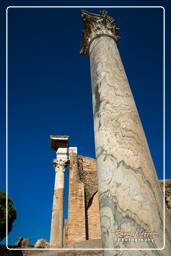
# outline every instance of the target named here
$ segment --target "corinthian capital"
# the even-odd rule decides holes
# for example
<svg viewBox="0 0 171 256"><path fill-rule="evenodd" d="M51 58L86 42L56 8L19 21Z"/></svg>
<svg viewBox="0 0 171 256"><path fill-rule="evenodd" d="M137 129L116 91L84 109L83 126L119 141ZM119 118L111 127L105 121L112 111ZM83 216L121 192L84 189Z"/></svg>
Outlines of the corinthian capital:
<svg viewBox="0 0 171 256"><path fill-rule="evenodd" d="M67 166L68 161L66 161L62 159L56 159L53 161L54 167L56 172L60 171L64 172L65 170L66 164Z"/></svg>
<svg viewBox="0 0 171 256"><path fill-rule="evenodd" d="M88 55L89 53L89 47L91 43L95 38L106 35L112 38L117 42L120 38L118 35L119 30L120 29L116 28L115 21L113 18L107 15L107 11L103 10L105 11L101 11L100 14L88 13L90 12L85 11L81 11L81 15L83 19L84 26L84 30L82 33L82 41L80 53L82 55Z"/></svg>

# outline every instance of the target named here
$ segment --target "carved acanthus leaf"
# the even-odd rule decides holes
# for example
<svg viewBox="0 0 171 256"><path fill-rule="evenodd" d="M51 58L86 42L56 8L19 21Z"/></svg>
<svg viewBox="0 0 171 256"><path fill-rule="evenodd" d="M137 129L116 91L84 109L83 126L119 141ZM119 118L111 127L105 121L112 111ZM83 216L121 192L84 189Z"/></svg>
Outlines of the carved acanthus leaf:
<svg viewBox="0 0 171 256"><path fill-rule="evenodd" d="M65 167L66 167L68 161L66 161L62 159L56 159L53 161L54 167L56 172L61 171L65 172L63 171L65 171Z"/></svg>
<svg viewBox="0 0 171 256"><path fill-rule="evenodd" d="M107 15L107 11L101 11L100 14L95 14L87 12L82 10L81 13L81 15L83 19L84 26L84 30L82 33L82 41L80 53L82 55L88 55L89 53L89 47L91 43L95 38L106 35L112 38L117 42L120 38L118 35L119 30L120 29L116 27L115 20L111 17Z"/></svg>

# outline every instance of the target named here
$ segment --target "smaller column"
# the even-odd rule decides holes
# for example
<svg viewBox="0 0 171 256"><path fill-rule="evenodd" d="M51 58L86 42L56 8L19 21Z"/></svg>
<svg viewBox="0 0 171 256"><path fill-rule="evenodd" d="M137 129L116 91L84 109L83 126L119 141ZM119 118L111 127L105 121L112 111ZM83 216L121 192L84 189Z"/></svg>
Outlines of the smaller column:
<svg viewBox="0 0 171 256"><path fill-rule="evenodd" d="M51 146L52 149L56 150L56 159L53 161L55 170L55 180L54 191L53 204L52 217L51 226L50 243L50 247L61 248L63 247L63 225L64 219L63 221L64 207L64 176L65 168L68 163L68 136L50 136Z"/></svg>

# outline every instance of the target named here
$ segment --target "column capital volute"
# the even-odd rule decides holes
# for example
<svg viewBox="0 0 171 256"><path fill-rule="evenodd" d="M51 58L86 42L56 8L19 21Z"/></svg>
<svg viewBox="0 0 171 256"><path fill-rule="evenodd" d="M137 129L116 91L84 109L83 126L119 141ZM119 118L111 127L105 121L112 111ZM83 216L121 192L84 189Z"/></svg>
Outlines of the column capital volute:
<svg viewBox="0 0 171 256"><path fill-rule="evenodd" d="M101 13L97 14L91 13L87 11L83 10L81 12L81 17L82 15L84 25L84 29L82 33L82 41L80 53L82 55L88 55L89 53L89 48L91 43L95 38L106 35L112 38L117 42L120 38L120 36L118 36L119 28L116 27L115 20L111 17L107 15L107 11L105 10L99 12Z"/></svg>
<svg viewBox="0 0 171 256"><path fill-rule="evenodd" d="M59 172L60 171L65 172L65 168L68 163L68 159L67 161L62 159L56 159L53 161L54 169L55 167L55 172Z"/></svg>

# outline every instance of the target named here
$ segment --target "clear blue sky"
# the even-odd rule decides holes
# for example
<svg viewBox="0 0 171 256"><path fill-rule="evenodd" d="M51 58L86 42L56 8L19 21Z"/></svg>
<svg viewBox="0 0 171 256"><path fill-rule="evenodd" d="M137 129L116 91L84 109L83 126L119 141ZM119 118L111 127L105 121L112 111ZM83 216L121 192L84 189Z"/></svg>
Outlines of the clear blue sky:
<svg viewBox="0 0 171 256"><path fill-rule="evenodd" d="M93 123L90 80L89 57L79 55L81 39L81 33L83 26L80 14L80 9L73 8L61 9L18 9L9 9L9 99L9 196L13 199L17 212L17 219L9 236L9 244L14 244L19 236L30 237L33 244L40 237L49 240L54 180L54 171L52 162L55 157L55 152L50 150L49 135L70 135L70 146L77 146L79 154L95 158L94 146ZM163 13L162 9L120 9L110 9L106 8L111 16L115 18L122 38L119 43L119 49L144 128L159 178L162 178L163 168L163 150L162 146L163 120L162 110L163 98L163 81L162 64L163 50L162 37L163 29L162 25ZM1 77L4 83L1 89L1 109L4 110L1 119L1 125L5 120L5 6L12 5L32 5L33 1L4 1L1 6L2 13L1 18L1 50L3 58L1 62ZM3 177L0 187L5 191L5 138L1 146ZM90 1L95 5L121 5L121 1ZM64 1L34 1L35 4L48 5L64 5ZM164 1L148 1L148 5L164 5ZM166 160L166 178L171 178L169 170L170 162ZM166 75L166 90L169 99L168 77ZM167 130L170 126L170 121L167 114ZM98 13L100 9L89 9L89 11ZM1 135L5 136L5 128L3 124ZM139 5L146 5L147 1L139 1ZM137 5L137 1L129 1L129 4ZM128 5L128 1L122 1L122 5ZM80 6L86 3L79 1ZM168 103L165 109L169 109ZM87 0L86 5L91 3ZM77 4L76 0L72 5ZM167 151L170 145L167 144ZM64 207L67 209L67 202Z"/></svg>

